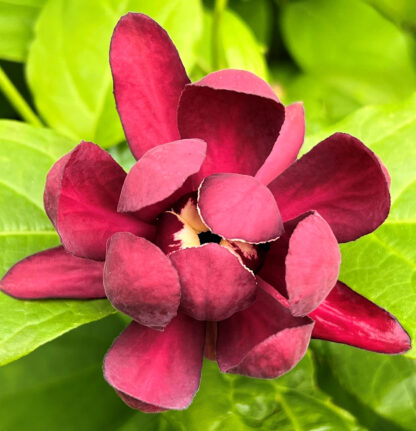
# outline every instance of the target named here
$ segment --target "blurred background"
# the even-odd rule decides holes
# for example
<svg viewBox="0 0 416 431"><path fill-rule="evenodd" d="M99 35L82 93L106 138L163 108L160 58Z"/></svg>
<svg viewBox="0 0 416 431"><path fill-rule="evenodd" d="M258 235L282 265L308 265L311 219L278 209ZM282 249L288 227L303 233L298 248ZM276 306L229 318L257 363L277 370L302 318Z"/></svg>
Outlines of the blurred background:
<svg viewBox="0 0 416 431"><path fill-rule="evenodd" d="M380 155L392 174L392 211L387 223L373 234L342 247L343 261L341 279L359 292L395 314L410 334L416 334L416 199L416 0L75 0L0 0L0 276L19 259L60 242L42 210L42 193L45 176L53 162L83 139L92 141L105 148L127 168L133 163L115 110L108 58L109 44L113 28L120 16L130 11L146 13L159 22L174 40L191 80L197 80L208 73L221 68L247 69L267 80L284 103L303 101L306 113L306 150L336 130L353 133ZM125 406L102 379L101 364L106 350L125 325L125 320L98 300L86 306L70 301L28 303L0 295L0 389L0 431L98 430L119 431L179 431L256 430L303 431L323 430L414 431L416 418L416 353L413 349L404 357L378 355L343 346L315 341L303 361L291 373L273 382L220 374L212 362L205 365L200 392L189 410L149 416L137 413Z"/></svg>

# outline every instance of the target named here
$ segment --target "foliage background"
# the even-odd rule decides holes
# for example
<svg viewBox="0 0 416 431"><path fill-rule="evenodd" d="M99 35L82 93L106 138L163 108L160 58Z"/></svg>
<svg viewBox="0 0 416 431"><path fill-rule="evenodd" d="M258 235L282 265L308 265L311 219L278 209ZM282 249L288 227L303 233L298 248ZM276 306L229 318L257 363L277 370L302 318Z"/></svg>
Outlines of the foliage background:
<svg viewBox="0 0 416 431"><path fill-rule="evenodd" d="M352 132L380 155L392 174L392 212L387 222L374 233L342 248L343 261L340 279L396 315L414 339L416 332L416 198L416 3L412 0L246 0L214 1L185 0L0 0L0 276L21 257L58 244L58 238L42 209L42 194L46 173L56 159L76 145L80 139L91 140L108 149L126 168L132 164L114 107L107 46L117 19L129 10L149 14L168 30L183 58L187 71L194 80L215 69L227 67L248 69L268 80L285 103L303 99L307 116L306 150L334 131ZM213 363L205 363L201 389L189 410L145 416L126 407L102 378L101 364L104 353L127 322L104 301L17 301L0 293L0 405L0 431L75 430L141 431L274 430L288 431L337 430L412 431L416 426L416 352L413 348L405 357L379 355L331 343L313 342L307 356L291 373L277 380L265 381L219 374Z"/></svg>

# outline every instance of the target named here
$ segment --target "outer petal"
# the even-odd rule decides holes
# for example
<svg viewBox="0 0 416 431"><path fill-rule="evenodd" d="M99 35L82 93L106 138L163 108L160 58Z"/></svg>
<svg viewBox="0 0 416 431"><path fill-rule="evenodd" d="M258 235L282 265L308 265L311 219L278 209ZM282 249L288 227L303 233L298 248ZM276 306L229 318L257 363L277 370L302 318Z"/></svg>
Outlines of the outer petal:
<svg viewBox="0 0 416 431"><path fill-rule="evenodd" d="M106 298L102 280L104 263L76 257L65 251L63 247L56 247L30 256L15 264L6 274L0 282L0 289L11 296L22 299L59 298L78 298L82 299L95 298Z"/></svg>
<svg viewBox="0 0 416 431"><path fill-rule="evenodd" d="M189 315L198 320L218 321L228 318L237 311L249 306L255 298L256 282L253 274L243 267L238 258L225 248L215 243L208 243L198 247L183 249L171 254L170 257L179 274L182 288L181 309Z"/></svg>
<svg viewBox="0 0 416 431"><path fill-rule="evenodd" d="M394 316L351 289L339 281L326 299L310 316L315 322L313 337L350 345L372 351L392 354L403 353L411 348L411 341L409 336Z"/></svg>
<svg viewBox="0 0 416 431"><path fill-rule="evenodd" d="M294 367L304 355L309 343L313 326L313 322L307 317L293 317L287 309L262 289L260 287L257 292L257 299L251 307L234 315L225 321L219 323L217 347L217 359L221 371L246 375L259 378L275 378L285 373Z"/></svg>
<svg viewBox="0 0 416 431"><path fill-rule="evenodd" d="M374 230L384 221L388 214L390 206L390 199L388 183L385 175L377 157L357 139L347 134L337 133L323 141L290 167L269 185L276 199L284 221L292 219L312 209L317 210L329 223L339 242L351 241Z"/></svg>
<svg viewBox="0 0 416 431"><path fill-rule="evenodd" d="M70 252L76 255L97 260L103 260L105 256L106 242L115 232L125 231L149 238L153 237L155 228L131 215L120 214L116 212L119 197L126 174L108 153L91 143L84 142L79 145L67 156L57 162L48 175L44 197L46 211L55 225L65 248Z"/></svg>
<svg viewBox="0 0 416 431"><path fill-rule="evenodd" d="M305 131L305 117L303 105L300 101L286 107L285 112L285 119L280 134L275 143L272 151L264 163L254 177L264 184L268 184L272 181L295 161L302 145L304 141Z"/></svg>
<svg viewBox="0 0 416 431"><path fill-rule="evenodd" d="M164 29L148 16L137 13L129 13L120 19L114 31L111 43L110 54L110 63L112 71L114 84L114 91L117 107L129 145L134 155L138 158L151 148L161 144L179 139L179 134L177 126L177 107L182 90L189 81L175 46Z"/></svg>
<svg viewBox="0 0 416 431"><path fill-rule="evenodd" d="M204 322L197 322L186 316L179 314L166 328L164 332L156 331L133 322L114 343L104 359L104 375L107 381L118 391L131 398L128 404L147 412L151 406L155 412L164 409L185 409L191 402L199 386L203 356L205 326ZM142 407L141 402L148 405ZM133 406L133 400L138 402Z"/></svg>
<svg viewBox="0 0 416 431"><path fill-rule="evenodd" d="M206 143L198 139L186 139L165 144L151 149L134 165L125 180L118 205L118 212L138 212L140 219L151 220L168 208L182 196L197 188L198 184L193 187L190 177L199 171L206 154Z"/></svg>
<svg viewBox="0 0 416 431"><path fill-rule="evenodd" d="M303 316L314 310L327 296L337 281L341 259L339 248L335 237L326 221L317 212L312 212L285 224L285 234L278 240L272 243L259 274L262 278L275 287L288 299L291 312L296 316Z"/></svg>
<svg viewBox="0 0 416 431"><path fill-rule="evenodd" d="M180 300L180 284L177 272L166 255L155 245L143 238L136 237L128 232L117 233L109 240L104 271L104 285L107 296L115 308L128 315L141 324L158 329L165 327L176 315Z"/></svg>
<svg viewBox="0 0 416 431"><path fill-rule="evenodd" d="M271 151L278 135L284 119L284 108L270 86L262 80L249 72L236 70L222 70L208 75L200 81L186 86L181 96L178 113L178 124L180 132L182 138L201 138L208 143L207 158L197 176L201 180L208 175L221 172L238 173L254 175L267 158Z"/></svg>
<svg viewBox="0 0 416 431"><path fill-rule="evenodd" d="M267 242L280 236L283 230L283 226L278 208L270 190L254 178L246 175L232 174L215 174L208 177L202 182L199 190L198 205L203 222L216 234L220 235L230 240L240 240L253 243Z"/></svg>

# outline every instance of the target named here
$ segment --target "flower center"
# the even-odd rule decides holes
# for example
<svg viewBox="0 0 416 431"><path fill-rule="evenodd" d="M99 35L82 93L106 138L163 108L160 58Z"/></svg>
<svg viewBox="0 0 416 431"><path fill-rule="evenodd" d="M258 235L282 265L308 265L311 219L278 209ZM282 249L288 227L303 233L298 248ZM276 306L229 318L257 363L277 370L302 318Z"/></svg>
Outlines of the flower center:
<svg viewBox="0 0 416 431"><path fill-rule="evenodd" d="M205 231L207 232L202 232L198 234L199 239L201 246L202 244L211 243L215 243L220 244L221 240L222 240L221 236L215 234L210 231Z"/></svg>

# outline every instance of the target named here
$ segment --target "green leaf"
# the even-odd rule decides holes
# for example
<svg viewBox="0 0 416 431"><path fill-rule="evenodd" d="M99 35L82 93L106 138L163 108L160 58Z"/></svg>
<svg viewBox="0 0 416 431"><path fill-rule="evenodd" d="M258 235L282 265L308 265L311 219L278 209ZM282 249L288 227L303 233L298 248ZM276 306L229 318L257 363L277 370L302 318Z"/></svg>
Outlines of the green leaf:
<svg viewBox="0 0 416 431"><path fill-rule="evenodd" d="M176 44L186 67L190 70L194 63L194 47L201 31L202 11L199 0L176 0L167 2L163 0L131 0L120 2L116 0L91 0L87 2L80 0L56 0L48 3L42 12L36 27L36 37L31 49L28 61L28 80L37 108L48 124L55 129L77 140L83 139L92 141L104 147L110 146L123 140L123 133L116 110L112 90L112 82L108 57L110 39L115 25L120 17L129 11L142 12L151 16L167 30Z"/></svg>
<svg viewBox="0 0 416 431"><path fill-rule="evenodd" d="M30 43L33 39L34 35L34 26L45 0L0 0L0 58L8 60L21 62L25 61Z"/></svg>
<svg viewBox="0 0 416 431"><path fill-rule="evenodd" d="M392 207L387 221L373 233L350 243L342 245L342 261L340 278L352 288L395 315L414 340L416 339L416 247L416 198L416 94L411 99L399 104L362 108L341 122L307 139L304 151L336 131L347 132L359 138L381 158L387 167L392 177L391 195ZM407 355L416 358L416 346Z"/></svg>
<svg viewBox="0 0 416 431"><path fill-rule="evenodd" d="M314 342L313 346L319 365L320 382L323 388L330 394L339 405L353 413L365 426L378 431L394 431L413 430L416 419L416 411L414 403L416 396L416 361L399 356L393 356L377 354L346 346L323 342Z"/></svg>
<svg viewBox="0 0 416 431"><path fill-rule="evenodd" d="M58 245L59 239L43 209L42 200L46 174L54 162L73 147L73 142L47 129L38 128L14 121L0 120L0 250L0 277L14 264L25 257L38 251ZM0 365L14 360L30 352L46 342L82 324L102 318L114 312L107 300L83 301L67 300L21 301L0 293Z"/></svg>
<svg viewBox="0 0 416 431"><path fill-rule="evenodd" d="M383 15L394 22L406 29L410 30L414 32L416 29L416 3L412 0L402 0L398 1L384 0L363 0L370 4Z"/></svg>
<svg viewBox="0 0 416 431"><path fill-rule="evenodd" d="M240 376L230 375L220 373L216 364L206 360L203 372L201 386L191 406L186 411L163 413L164 418L170 423L172 430L217 430L226 431L260 429L265 430L294 431L308 431L325 429L341 431L348 430L360 430L354 420L348 413L332 404L328 397L321 392L314 385L313 364L308 354L297 367L290 373L276 380L268 380L252 379Z"/></svg>
<svg viewBox="0 0 416 431"><path fill-rule="evenodd" d="M416 75L412 56L413 45L408 37L393 24L382 16L369 5L358 0L316 0L287 2L283 10L282 22L284 38L291 54L302 69L316 79L338 87L341 92L350 94L356 101L363 105L368 104L393 102L412 93L416 87Z"/></svg>
<svg viewBox="0 0 416 431"><path fill-rule="evenodd" d="M267 67L264 55L264 50L257 41L250 28L233 12L225 10L220 21L222 42L222 50L221 54L223 58L224 68L231 68L248 70L265 79L267 78ZM213 71L212 54L212 13L208 11L204 11L204 30L203 35L197 47L198 57L196 67L191 77L195 80Z"/></svg>

